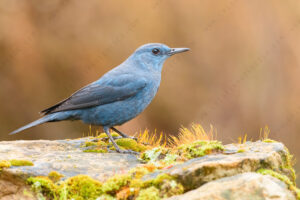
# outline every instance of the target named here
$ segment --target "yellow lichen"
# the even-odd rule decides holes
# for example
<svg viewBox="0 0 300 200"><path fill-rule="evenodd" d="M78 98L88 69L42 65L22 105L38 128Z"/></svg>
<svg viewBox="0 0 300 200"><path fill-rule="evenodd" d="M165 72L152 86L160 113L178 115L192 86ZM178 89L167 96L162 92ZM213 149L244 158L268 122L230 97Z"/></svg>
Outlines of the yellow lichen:
<svg viewBox="0 0 300 200"><path fill-rule="evenodd" d="M27 160L21 160L13 159L11 160L10 161L11 165L14 166L33 166L34 165L31 161Z"/></svg>

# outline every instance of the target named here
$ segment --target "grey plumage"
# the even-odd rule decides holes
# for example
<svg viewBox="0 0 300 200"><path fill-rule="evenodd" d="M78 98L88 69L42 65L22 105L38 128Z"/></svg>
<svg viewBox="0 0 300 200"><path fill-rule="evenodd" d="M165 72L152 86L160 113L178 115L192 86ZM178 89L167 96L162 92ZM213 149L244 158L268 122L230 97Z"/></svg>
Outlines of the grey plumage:
<svg viewBox="0 0 300 200"><path fill-rule="evenodd" d="M114 141L109 132L110 127L117 131L114 126L123 124L141 113L149 104L155 96L160 84L162 67L165 60L172 55L189 50L186 48L170 48L163 44L153 43L141 46L126 60L121 64L104 75L99 79L76 92L68 98L42 111L44 117L14 131L9 134L14 134L29 128L46 122L50 122L66 120L82 120L84 123L103 126L104 130L111 140L118 152L129 152L120 149ZM126 135L121 133L122 136L126 137Z"/></svg>

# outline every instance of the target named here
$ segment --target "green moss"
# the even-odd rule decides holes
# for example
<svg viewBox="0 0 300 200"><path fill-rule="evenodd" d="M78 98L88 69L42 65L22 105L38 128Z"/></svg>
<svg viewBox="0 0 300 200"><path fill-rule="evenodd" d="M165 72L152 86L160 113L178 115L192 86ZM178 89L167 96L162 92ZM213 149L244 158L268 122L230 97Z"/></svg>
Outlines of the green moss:
<svg viewBox="0 0 300 200"><path fill-rule="evenodd" d="M159 196L162 198L166 198L174 195L178 195L183 193L184 191L184 189L182 185L176 182L175 178L167 174L163 173L164 174L159 174L156 178L149 180L146 181L142 183L142 188L148 188L153 187L157 188L160 192L159 191Z"/></svg>
<svg viewBox="0 0 300 200"><path fill-rule="evenodd" d="M112 196L107 194L104 194L100 196L96 199L99 200L116 200L116 198Z"/></svg>
<svg viewBox="0 0 300 200"><path fill-rule="evenodd" d="M90 141L87 141L83 144L81 146L83 149L84 147L83 152L88 152L103 153L107 153L107 149L109 148L111 150L115 150L115 148L111 142L110 142L108 137L107 137L106 133L102 133L95 138L91 138L94 140ZM116 140L115 141L120 148L120 149L125 150L132 150L138 152L142 152L146 150L148 148L143 144L139 143L135 140L131 138L120 138L119 134L115 133L117 132L112 132L111 135L115 138L117 137L119 139L114 139Z"/></svg>
<svg viewBox="0 0 300 200"><path fill-rule="evenodd" d="M10 160L11 165L14 166L33 166L34 165L31 161L27 160L20 160L12 159L14 160Z"/></svg>
<svg viewBox="0 0 300 200"><path fill-rule="evenodd" d="M93 141L88 141L84 143L81 147L85 147L86 148L82 151L85 152L102 153L107 153L107 148L108 144L103 141L91 142Z"/></svg>
<svg viewBox="0 0 300 200"><path fill-rule="evenodd" d="M1 160L0 163L0 169L4 168L8 168L11 167L11 163L9 161L5 160Z"/></svg>
<svg viewBox="0 0 300 200"><path fill-rule="evenodd" d="M54 182L60 181L59 180L63 177L65 176L61 174L60 173L55 171L51 171L48 175L48 178Z"/></svg>
<svg viewBox="0 0 300 200"><path fill-rule="evenodd" d="M172 196L182 194L184 191L184 187L180 184L175 181L176 180L172 180L166 181L164 180L160 186L160 196L163 198L171 197Z"/></svg>
<svg viewBox="0 0 300 200"><path fill-rule="evenodd" d="M138 189L142 187L143 185L143 181L140 179L132 179L130 182L130 183L129 187L132 188L137 188Z"/></svg>
<svg viewBox="0 0 300 200"><path fill-rule="evenodd" d="M74 199L78 200L85 199L95 199L102 194L102 190L101 189L102 183L89 177L90 176L82 175L78 175L73 177L69 178L59 186L58 191L59 195L61 199Z"/></svg>
<svg viewBox="0 0 300 200"><path fill-rule="evenodd" d="M116 191L117 191L124 186L125 186L130 183L131 177L131 176L127 174L123 175L115 175L107 180L102 186L102 189L103 193L107 193L112 194L116 193Z"/></svg>
<svg viewBox="0 0 300 200"><path fill-rule="evenodd" d="M153 186L151 187L150 187L146 189L141 190L139 193L138 198L137 196L136 200L160 200L161 198L159 196L159 190Z"/></svg>
<svg viewBox="0 0 300 200"><path fill-rule="evenodd" d="M147 168L143 167L137 167L132 169L128 172L130 173L133 178L142 178L142 177L150 172Z"/></svg>
<svg viewBox="0 0 300 200"><path fill-rule="evenodd" d="M183 189L182 185L177 183L173 177L167 174L159 174L156 178L145 181L140 180L144 176L152 171L145 167L137 167L126 174L120 175L116 175L108 179L106 182L102 183L85 175L80 175L69 178L64 181L57 181L61 175L57 172L53 172L49 173L49 177L30 177L27 181L40 199L58 199L62 200L73 199L79 200L92 199L133 199L137 198L142 199L165 198L183 193ZM55 176L56 180L52 180Z"/></svg>
<svg viewBox="0 0 300 200"><path fill-rule="evenodd" d="M217 141L196 141L190 144L185 144L178 147L178 153L185 157L189 159L203 156L215 152L219 152L224 150L224 147L221 142Z"/></svg>
<svg viewBox="0 0 300 200"><path fill-rule="evenodd" d="M264 139L263 142L268 143L277 143L277 141L267 138L268 139Z"/></svg>
<svg viewBox="0 0 300 200"><path fill-rule="evenodd" d="M163 173L164 174L159 174L156 178L149 180L148 180L144 182L142 187L144 188L152 186L154 186L158 188L160 188L161 184L165 181L167 180L171 181L169 180L174 180L174 178L167 174Z"/></svg>
<svg viewBox="0 0 300 200"><path fill-rule="evenodd" d="M97 138L107 138L107 134L106 133L102 133L98 135Z"/></svg>
<svg viewBox="0 0 300 200"><path fill-rule="evenodd" d="M141 152L146 150L148 148L142 144L138 144L136 140L129 138L121 138L114 141L120 146L118 147L123 147L125 149L129 149L137 152Z"/></svg>
<svg viewBox="0 0 300 200"><path fill-rule="evenodd" d="M281 155L282 160L281 171L290 178L290 179L295 185L296 179L296 175L295 171L293 167L293 155L291 155L289 151L285 146L285 152L282 152Z"/></svg>
<svg viewBox="0 0 300 200"><path fill-rule="evenodd" d="M88 150L84 150L83 152L87 152L98 153L107 153L107 150L101 149L86 149Z"/></svg>
<svg viewBox="0 0 300 200"><path fill-rule="evenodd" d="M96 137L98 138L108 138L107 134L106 133L103 133L99 134L100 135ZM119 134L115 132L111 132L112 137L119 137L120 135Z"/></svg>
<svg viewBox="0 0 300 200"><path fill-rule="evenodd" d="M237 153L241 153L246 152L244 151L246 150L241 148L237 150Z"/></svg>
<svg viewBox="0 0 300 200"><path fill-rule="evenodd" d="M83 147L96 146L97 146L97 142L87 141L84 143L85 144L81 146Z"/></svg>
<svg viewBox="0 0 300 200"><path fill-rule="evenodd" d="M136 151L137 151L137 142L134 140L130 138L121 138L114 141L118 144L116 145L118 145L125 148L126 149L130 149Z"/></svg>
<svg viewBox="0 0 300 200"><path fill-rule="evenodd" d="M300 199L300 189L297 188L294 182L290 180L287 176L284 175L269 169L262 169L264 168L257 170L257 174L258 173L265 175L269 175L274 177L280 180L285 183L286 183L286 184L290 190L294 191L295 192L298 199Z"/></svg>
<svg viewBox="0 0 300 200"><path fill-rule="evenodd" d="M27 179L27 183L31 185L32 190L38 194L38 195L41 194L51 199L56 199L57 193L56 195L57 186L47 177L31 177Z"/></svg>

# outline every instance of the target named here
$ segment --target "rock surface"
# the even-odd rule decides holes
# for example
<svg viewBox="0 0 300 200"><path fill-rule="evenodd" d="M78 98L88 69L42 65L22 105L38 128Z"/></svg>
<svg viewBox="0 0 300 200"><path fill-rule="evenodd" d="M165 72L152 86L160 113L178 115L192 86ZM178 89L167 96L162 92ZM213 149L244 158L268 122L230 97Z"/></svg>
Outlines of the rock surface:
<svg viewBox="0 0 300 200"><path fill-rule="evenodd" d="M169 198L171 199L283 199L295 199L294 193L287 189L286 184L270 176L265 176L255 173L259 168L270 169L289 177L292 182L295 180L294 173L289 163L289 153L283 144L275 142L247 142L244 144L231 144L225 146L225 151L221 153L214 153L201 157L195 158L167 169L161 170L145 176L142 178L145 180L153 178L160 174L165 173L175 177L178 182L182 184L186 193L182 195ZM86 138L74 140L66 140L48 141L44 140L34 141L22 141L0 142L0 160L10 160L15 159L28 160L33 162L34 166L13 166L9 168L3 168L0 174L0 199L35 199L34 195L30 192L30 188L26 183L26 179L31 176L47 176L52 170L64 175L63 179L81 174L87 175L95 179L102 181L115 174L125 173L131 169L141 164L137 157L133 155L113 153L90 153L84 152L80 146L88 139Z"/></svg>
<svg viewBox="0 0 300 200"><path fill-rule="evenodd" d="M83 152L80 146L86 140L82 139L76 140L68 140L46 141L47 140L29 141L0 142L0 156L1 160L9 160L14 159L29 160L33 162L35 166L25 166L11 167L3 170L3 173L9 173L17 175L21 175L25 178L31 176L47 176L52 171L56 171L62 174L67 178L80 174L88 175L93 178L102 181L115 174L119 173L123 173L140 164L136 156L128 154L108 153L103 154L101 153L93 153Z"/></svg>
<svg viewBox="0 0 300 200"><path fill-rule="evenodd" d="M296 200L294 195L287 187L284 183L273 177L267 175L267 176L251 172L250 172L224 178L219 179L205 184L197 189L188 192L182 195L172 197L167 200L180 200L184 199L189 200L253 200L257 199L262 200Z"/></svg>
<svg viewBox="0 0 300 200"><path fill-rule="evenodd" d="M242 145L230 144L225 146L225 153L208 155L190 160L182 164L177 165L163 172L175 177L184 186L186 190L194 189L204 184L213 180L246 172L253 172L261 168L272 169L288 176L289 178L294 179L293 172L288 169L282 167L286 165L286 158L289 154L282 143L267 143L259 141L257 142L248 142ZM145 177L145 179L154 177L162 172L158 172Z"/></svg>
<svg viewBox="0 0 300 200"><path fill-rule="evenodd" d="M80 146L87 139L80 139L76 140L63 140L49 141L45 140L25 141L18 141L0 142L0 160L9 160L13 159L28 160L33 162L34 166L13 166L9 168L4 168L0 174L0 199L35 199L31 194L25 195L23 193L24 189L30 191L29 187L25 184L26 179L31 176L47 176L52 170L64 175L63 179L80 174L87 175L95 179L102 181L115 174L124 173L140 164L136 156L127 154L109 153L104 154L83 152Z"/></svg>

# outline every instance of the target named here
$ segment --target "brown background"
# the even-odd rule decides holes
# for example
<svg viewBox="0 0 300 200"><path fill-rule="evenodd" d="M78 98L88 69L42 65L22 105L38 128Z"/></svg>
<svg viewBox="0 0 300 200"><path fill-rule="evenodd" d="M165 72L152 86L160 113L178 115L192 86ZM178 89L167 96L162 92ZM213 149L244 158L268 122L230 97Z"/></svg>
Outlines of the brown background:
<svg viewBox="0 0 300 200"><path fill-rule="evenodd" d="M188 126L193 122L200 123L207 129L211 123L218 129L218 138L225 143L236 141L238 137L246 133L254 140L259 139L259 128L269 125L271 132L271 138L284 142L299 161L300 153L299 141L300 123L300 36L300 0L253 0L249 1L227 0L222 1L206 0L191 0L187 1L171 0L140 1L60 0L42 1L38 0L0 0L0 140L73 138L81 136L88 131L88 126L79 123L64 122L40 126L15 136L8 136L7 133L39 117L39 111L61 100L83 86L97 79L104 73L122 62L140 45L151 42L161 42L173 47L189 47L192 51L170 58L164 65L161 87L155 99L148 109L139 117L124 125L120 129L131 134L147 128L175 135L181 125Z"/></svg>

